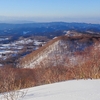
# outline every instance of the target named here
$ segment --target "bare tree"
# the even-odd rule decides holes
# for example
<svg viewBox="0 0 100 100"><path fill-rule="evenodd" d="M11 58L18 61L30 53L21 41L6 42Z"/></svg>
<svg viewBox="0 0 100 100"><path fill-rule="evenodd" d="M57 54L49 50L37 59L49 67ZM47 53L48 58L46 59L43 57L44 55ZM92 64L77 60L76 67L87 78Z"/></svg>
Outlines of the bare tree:
<svg viewBox="0 0 100 100"><path fill-rule="evenodd" d="M17 82L15 77L16 75L13 69L12 68L8 68L8 71L4 69L0 70L0 73L4 76L0 77L2 78L2 85L0 85L0 89L2 93L2 95L0 99L1 100L18 100L20 98L24 97L26 95L27 91L28 90L24 91L19 90L22 88L22 84L21 80Z"/></svg>

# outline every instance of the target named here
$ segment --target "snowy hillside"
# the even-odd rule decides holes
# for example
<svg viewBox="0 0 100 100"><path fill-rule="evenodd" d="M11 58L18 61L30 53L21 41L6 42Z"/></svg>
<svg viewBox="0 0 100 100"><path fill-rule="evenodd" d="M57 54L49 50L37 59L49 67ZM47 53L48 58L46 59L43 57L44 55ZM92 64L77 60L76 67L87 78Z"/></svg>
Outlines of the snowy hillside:
<svg viewBox="0 0 100 100"><path fill-rule="evenodd" d="M72 32L72 33L69 34L71 35L59 36L61 37L56 37L50 41L45 45L38 49L39 50L34 51L28 55L25 56L19 60L20 64L19 62L18 67L25 68L33 68L37 66L40 66L41 64L41 63L47 62L47 63L48 64L44 63L46 64L42 64L48 66L46 65L50 65L49 62L53 64L51 64L53 66L57 66L56 62L55 61L59 59L58 64L61 65L67 65L67 64L63 62L66 58L66 57L70 57L71 60L75 58L72 57L72 54L78 51L80 51L84 50L88 47L92 45L99 40L100 36L98 36L98 37L94 35L84 34ZM79 59L79 57L76 58ZM78 61L73 61L76 62Z"/></svg>
<svg viewBox="0 0 100 100"><path fill-rule="evenodd" d="M100 80L72 80L74 81L69 81L57 83L52 84L48 85L41 86L30 88L29 87L28 92L26 96L22 99L20 100L100 100Z"/></svg>

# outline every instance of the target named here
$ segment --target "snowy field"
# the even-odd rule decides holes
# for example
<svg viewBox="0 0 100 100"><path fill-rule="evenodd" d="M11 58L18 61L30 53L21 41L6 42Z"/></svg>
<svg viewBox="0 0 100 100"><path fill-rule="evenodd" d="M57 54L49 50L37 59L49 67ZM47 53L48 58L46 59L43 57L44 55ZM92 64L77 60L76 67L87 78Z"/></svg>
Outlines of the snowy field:
<svg viewBox="0 0 100 100"><path fill-rule="evenodd" d="M22 99L19 100L100 100L100 80L71 80L73 81L68 81L64 82L56 83L48 85L39 86L31 88L29 88L26 96Z"/></svg>

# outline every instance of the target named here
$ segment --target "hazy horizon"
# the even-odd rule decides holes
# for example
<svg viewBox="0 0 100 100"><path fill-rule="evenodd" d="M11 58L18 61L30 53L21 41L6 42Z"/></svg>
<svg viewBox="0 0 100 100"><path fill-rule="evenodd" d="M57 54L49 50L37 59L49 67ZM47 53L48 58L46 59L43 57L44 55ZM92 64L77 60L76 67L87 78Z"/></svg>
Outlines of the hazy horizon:
<svg viewBox="0 0 100 100"><path fill-rule="evenodd" d="M21 21L38 22L80 22L91 23L95 23L100 24L100 11L99 3L100 5L100 0L93 1L91 0L41 0L43 1L39 0L0 0L0 22L14 22Z"/></svg>

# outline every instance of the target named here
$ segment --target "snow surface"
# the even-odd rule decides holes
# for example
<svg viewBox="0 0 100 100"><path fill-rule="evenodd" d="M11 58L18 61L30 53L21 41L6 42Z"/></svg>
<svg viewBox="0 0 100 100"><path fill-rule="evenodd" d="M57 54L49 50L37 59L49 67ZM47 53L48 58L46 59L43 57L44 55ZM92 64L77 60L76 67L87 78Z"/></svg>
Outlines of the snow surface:
<svg viewBox="0 0 100 100"><path fill-rule="evenodd" d="M56 83L47 85L39 86L31 88L28 88L28 91L25 97L22 99L20 100L100 100L100 79L96 80L75 80L63 82ZM26 90L21 90L24 91Z"/></svg>
<svg viewBox="0 0 100 100"><path fill-rule="evenodd" d="M43 43L44 42L40 42L36 40L34 40L34 45L39 45Z"/></svg>
<svg viewBox="0 0 100 100"><path fill-rule="evenodd" d="M4 50L0 50L0 54L2 54L13 53L13 51L9 50L10 51Z"/></svg>

